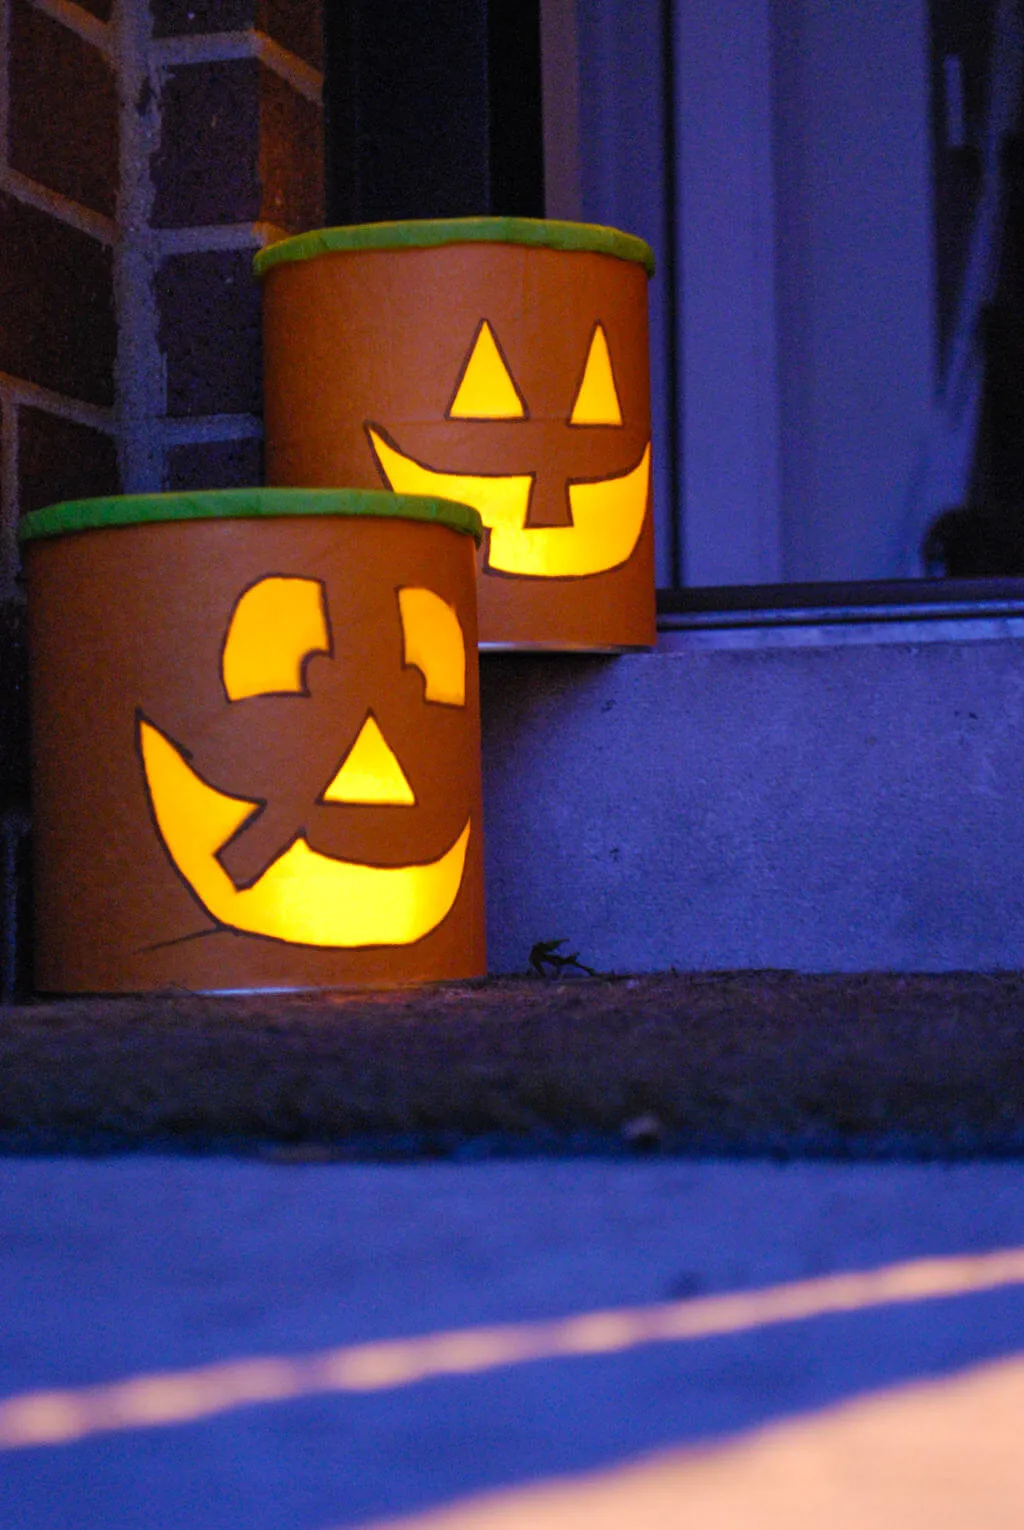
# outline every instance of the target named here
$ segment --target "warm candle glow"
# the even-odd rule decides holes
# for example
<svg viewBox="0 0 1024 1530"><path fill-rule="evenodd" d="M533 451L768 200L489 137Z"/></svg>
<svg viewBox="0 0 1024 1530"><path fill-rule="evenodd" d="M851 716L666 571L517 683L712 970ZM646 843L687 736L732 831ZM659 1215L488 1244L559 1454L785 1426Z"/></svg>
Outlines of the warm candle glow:
<svg viewBox="0 0 1024 1530"><path fill-rule="evenodd" d="M619 1352L642 1345L706 1338L834 1314L971 1294L1024 1284L1024 1247L978 1255L923 1259L863 1272L842 1273L760 1290L575 1315L546 1322L502 1325L348 1346L303 1357L257 1357L78 1389L21 1394L0 1402L0 1450L59 1444L98 1433L200 1420L246 1406L320 1394L384 1391L438 1377L481 1373L511 1365Z"/></svg>

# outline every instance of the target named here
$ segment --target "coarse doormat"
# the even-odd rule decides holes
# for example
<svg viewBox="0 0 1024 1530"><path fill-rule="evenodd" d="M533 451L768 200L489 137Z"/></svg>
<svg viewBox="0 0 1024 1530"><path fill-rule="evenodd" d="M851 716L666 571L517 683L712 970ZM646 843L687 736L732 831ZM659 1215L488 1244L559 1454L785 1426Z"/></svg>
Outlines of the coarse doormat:
<svg viewBox="0 0 1024 1530"><path fill-rule="evenodd" d="M385 992L210 997L172 991L149 997L67 999L0 1007L0 1149L9 1153L187 1151L266 1154L283 1162L530 1154L651 1153L954 1158L1024 1154L1024 974L805 975L776 971L625 976L582 975L556 965L556 975L491 979Z"/></svg>

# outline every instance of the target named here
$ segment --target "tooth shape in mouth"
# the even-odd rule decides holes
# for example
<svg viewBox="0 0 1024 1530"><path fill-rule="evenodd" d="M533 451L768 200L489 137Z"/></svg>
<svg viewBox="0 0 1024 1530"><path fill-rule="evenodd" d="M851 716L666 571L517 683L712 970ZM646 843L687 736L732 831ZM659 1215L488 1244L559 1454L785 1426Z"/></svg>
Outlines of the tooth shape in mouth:
<svg viewBox="0 0 1024 1530"><path fill-rule="evenodd" d="M139 744L151 807L161 837L173 863L208 913L223 926L297 945L339 948L412 944L438 926L452 909L461 885L471 828L469 819L455 842L434 862L382 868L326 856L312 849L301 834L274 860L251 886L239 890L217 859L217 853L260 804L219 792L196 774L176 745L143 717L139 718Z"/></svg>
<svg viewBox="0 0 1024 1530"><path fill-rule="evenodd" d="M532 475L462 475L435 470L408 457L391 444L371 425L367 425L368 438L385 482L393 492L433 495L459 501L476 508L490 532L487 567L498 572L531 577L576 577L607 571L626 562L636 546L643 526L649 494L651 448L648 442L638 463L624 475L591 482L570 483L568 491L573 525L526 527Z"/></svg>

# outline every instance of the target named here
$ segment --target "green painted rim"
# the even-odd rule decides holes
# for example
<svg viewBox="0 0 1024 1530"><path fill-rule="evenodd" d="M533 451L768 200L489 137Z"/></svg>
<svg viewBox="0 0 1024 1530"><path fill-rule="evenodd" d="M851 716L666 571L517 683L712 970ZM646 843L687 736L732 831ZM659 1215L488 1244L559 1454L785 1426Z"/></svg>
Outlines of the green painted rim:
<svg viewBox="0 0 1024 1530"><path fill-rule="evenodd" d="M393 518L433 523L473 537L479 546L482 536L482 521L476 509L447 499L370 490L283 488L251 488L187 493L145 494L62 502L27 513L19 525L18 538L22 542L89 530L145 524L217 519L316 516Z"/></svg>
<svg viewBox="0 0 1024 1530"><path fill-rule="evenodd" d="M649 246L641 239L610 227L570 222L510 217L480 217L379 223L338 227L307 232L267 246L256 254L253 268L259 277L277 265L303 261L334 252L425 248L458 243L489 242L604 254L643 265L650 277L654 272L654 256Z"/></svg>

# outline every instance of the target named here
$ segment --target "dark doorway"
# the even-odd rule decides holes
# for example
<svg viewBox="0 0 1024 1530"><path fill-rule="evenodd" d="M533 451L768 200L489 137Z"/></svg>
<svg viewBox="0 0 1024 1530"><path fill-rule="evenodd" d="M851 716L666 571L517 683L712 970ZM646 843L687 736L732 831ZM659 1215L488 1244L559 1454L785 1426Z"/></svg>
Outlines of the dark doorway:
<svg viewBox="0 0 1024 1530"><path fill-rule="evenodd" d="M936 283L941 361L944 369L965 270L981 184L985 118L988 108L995 5L994 0L930 0L930 80L934 193Z"/></svg>
<svg viewBox="0 0 1024 1530"><path fill-rule="evenodd" d="M404 0L327 0L325 8L327 152L327 214L332 223L475 215L544 216L539 0L432 0L426 5Z"/></svg>

